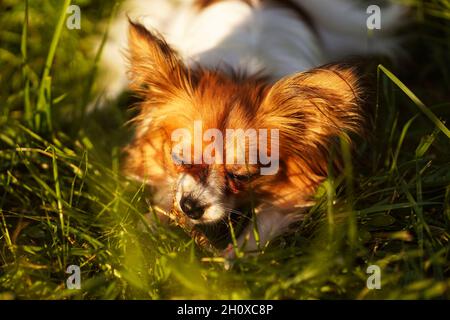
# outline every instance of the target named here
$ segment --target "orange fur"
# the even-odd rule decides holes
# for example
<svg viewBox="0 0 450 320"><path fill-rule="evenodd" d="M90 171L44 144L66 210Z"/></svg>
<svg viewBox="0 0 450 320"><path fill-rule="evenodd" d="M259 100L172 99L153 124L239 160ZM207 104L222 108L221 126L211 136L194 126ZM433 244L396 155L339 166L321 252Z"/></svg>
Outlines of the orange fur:
<svg viewBox="0 0 450 320"><path fill-rule="evenodd" d="M170 133L177 128L191 128L194 120L202 120L205 129L210 128L231 128L280 129L280 169L275 176L256 176L251 183L253 195L282 208L290 208L307 203L319 184L328 174L330 151L337 137L344 133L361 134L364 120L361 105L361 89L353 69L342 66L330 65L285 77L273 85L260 76L233 75L217 70L207 70L200 67L188 69L162 38L149 32L139 24L131 23L129 36L131 89L141 95L140 113L134 120L136 127L136 135L133 142L126 148L127 154L125 169L127 174L146 180L156 188L167 185L170 178L175 178L180 170L201 172L202 168L194 166L179 167L172 163L170 154L171 146ZM221 183L230 193L237 194L244 202L248 197L249 183L232 181L227 176L228 171L239 172L248 170L245 166L213 165L221 174Z"/></svg>

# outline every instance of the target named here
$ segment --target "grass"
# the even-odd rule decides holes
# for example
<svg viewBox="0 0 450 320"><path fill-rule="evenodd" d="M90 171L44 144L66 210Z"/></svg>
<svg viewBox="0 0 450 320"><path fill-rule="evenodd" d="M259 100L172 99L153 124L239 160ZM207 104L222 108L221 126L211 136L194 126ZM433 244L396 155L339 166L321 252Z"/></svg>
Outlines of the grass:
<svg viewBox="0 0 450 320"><path fill-rule="evenodd" d="M69 30L64 27L65 9L70 1L30 1L8 0L0 2L0 216L0 298L7 299L97 299L251 298L276 299L450 299L449 235L450 231L450 147L448 123L450 112L450 2L445 0L425 1L408 1L412 7L413 24L403 31L410 38L407 45L410 59L398 66L381 66L370 69L379 79L372 89L377 93L372 105L375 112L373 138L358 145L357 156L351 158L346 143L341 143L346 166L343 174L327 179L316 193L317 202L295 233L275 240L258 256L241 256L229 271L224 271L223 260L200 248L182 231L175 227L147 222L143 215L151 210L145 200L146 188L120 175L120 150L131 137L130 129L122 125L132 116L126 109L127 103L123 98L106 111L85 115L86 104L94 92L98 61L92 51L93 35L102 38L115 5L109 1L76 1L82 10L82 30ZM66 268L72 264L80 265L82 274L82 290L66 290ZM366 268L373 263L381 268L381 290L368 290Z"/></svg>

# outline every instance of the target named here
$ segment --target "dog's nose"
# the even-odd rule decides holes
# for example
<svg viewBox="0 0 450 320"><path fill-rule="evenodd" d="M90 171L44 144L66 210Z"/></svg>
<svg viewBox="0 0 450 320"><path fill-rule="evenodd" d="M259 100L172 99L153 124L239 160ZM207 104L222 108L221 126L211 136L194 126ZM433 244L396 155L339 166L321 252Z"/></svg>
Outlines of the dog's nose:
<svg viewBox="0 0 450 320"><path fill-rule="evenodd" d="M198 219L203 215L204 211L204 207L200 205L200 203L196 200L189 196L187 197L182 197L181 201L180 202L180 206L184 213L189 217L193 219Z"/></svg>

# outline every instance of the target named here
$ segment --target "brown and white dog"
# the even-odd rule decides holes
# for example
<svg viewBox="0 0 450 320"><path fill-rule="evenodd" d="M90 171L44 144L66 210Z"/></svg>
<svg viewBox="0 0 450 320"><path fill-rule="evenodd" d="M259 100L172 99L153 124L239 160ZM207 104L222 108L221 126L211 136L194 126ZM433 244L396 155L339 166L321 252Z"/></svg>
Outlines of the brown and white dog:
<svg viewBox="0 0 450 320"><path fill-rule="evenodd" d="M336 0L295 0L277 1L249 0L153 1L135 0L126 2L126 12L131 22L124 16L116 22L104 50L103 62L109 69L103 99L113 99L127 86L142 97L139 114L134 121L137 130L134 139L128 147L125 168L127 174L154 187L152 201L164 211L177 210L191 223L198 226L219 224L235 215L243 215L243 208L253 207L260 244L263 245L286 230L289 225L300 219L303 208L311 204L311 198L319 184L327 177L331 147L337 137L343 134L362 132L364 120L362 105L363 90L352 67L332 63L350 55L391 54L397 49L397 42L390 35L404 10L396 5L382 9L382 28L368 35L366 8L359 8L350 1ZM175 160L173 133L181 128L195 136L196 126L200 121L202 131L215 130L215 136L200 140L201 147L206 147L220 137L227 137L225 131L231 129L259 133L261 129L270 131L269 144L264 151L277 163L277 170L269 174L261 174L262 163L248 161L251 146L225 143L212 152L214 161L205 161L192 153L195 162ZM239 234L238 244L248 250L258 249L252 223ZM188 140L193 146L183 150L190 153L198 147L193 140ZM243 153L245 161L233 161ZM124 48L128 59L123 59Z"/></svg>

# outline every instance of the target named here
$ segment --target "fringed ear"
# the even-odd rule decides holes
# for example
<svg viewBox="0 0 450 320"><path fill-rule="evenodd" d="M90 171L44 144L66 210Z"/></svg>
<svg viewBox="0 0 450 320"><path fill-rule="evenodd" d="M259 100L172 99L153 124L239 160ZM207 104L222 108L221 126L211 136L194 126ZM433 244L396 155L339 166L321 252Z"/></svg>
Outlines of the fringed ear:
<svg viewBox="0 0 450 320"><path fill-rule="evenodd" d="M129 36L129 58L130 64L129 71L129 75L131 82L130 89L145 96L146 94L158 95L162 97L174 94L181 89L186 90L189 85L187 68L183 64L174 50L167 44L163 38L152 33L140 24L130 21Z"/></svg>
<svg viewBox="0 0 450 320"><path fill-rule="evenodd" d="M326 176L327 172L329 154L333 144L342 133L354 133L359 134L363 133L364 119L362 110L361 89L358 83L357 77L353 69L335 65L329 65L281 79L271 89L263 102L259 113L261 126L276 128L280 129L280 153L281 161L285 160L295 162L286 165L302 171L301 175L310 175L312 180L317 181Z"/></svg>
<svg viewBox="0 0 450 320"><path fill-rule="evenodd" d="M140 24L129 21L129 67L130 89L143 97L143 101L139 103L139 114L133 120L136 130L134 141L126 148L127 156L124 170L127 174L141 180L146 179L157 185L163 185L168 179L165 171L168 161L169 150L165 133L157 123L155 114L172 99L186 94L187 90L190 90L189 74L187 69L173 49L167 44L163 38L150 32ZM146 134L150 129L152 134Z"/></svg>

